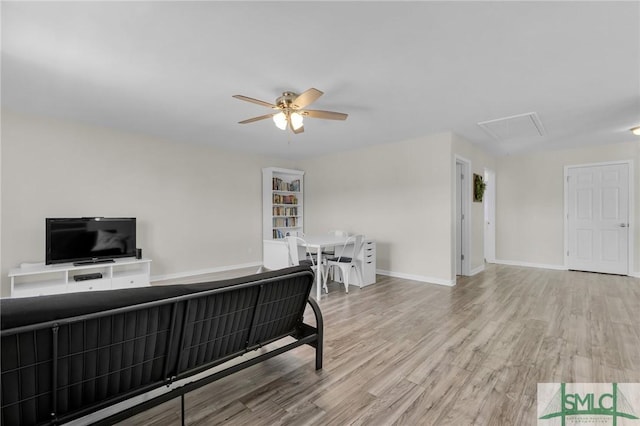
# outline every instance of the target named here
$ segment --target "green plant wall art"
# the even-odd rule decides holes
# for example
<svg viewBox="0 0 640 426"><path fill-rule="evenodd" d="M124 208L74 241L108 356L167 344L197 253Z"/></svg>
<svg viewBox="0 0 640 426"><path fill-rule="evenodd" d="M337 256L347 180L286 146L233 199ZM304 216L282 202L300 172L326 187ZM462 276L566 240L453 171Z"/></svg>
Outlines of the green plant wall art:
<svg viewBox="0 0 640 426"><path fill-rule="evenodd" d="M486 188L486 184L484 181L482 176L474 173L473 176L473 189L474 187L473 194L473 202L482 202L484 194Z"/></svg>

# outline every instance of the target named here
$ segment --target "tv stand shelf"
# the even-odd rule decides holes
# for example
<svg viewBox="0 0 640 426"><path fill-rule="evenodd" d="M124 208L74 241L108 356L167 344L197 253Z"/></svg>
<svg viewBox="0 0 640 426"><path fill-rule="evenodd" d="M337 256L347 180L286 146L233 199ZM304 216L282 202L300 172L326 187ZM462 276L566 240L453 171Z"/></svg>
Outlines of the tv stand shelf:
<svg viewBox="0 0 640 426"><path fill-rule="evenodd" d="M125 258L116 260L110 263L99 263L76 266L70 263L51 265L42 264L33 266L11 269L9 275L11 282L11 297L26 297L64 293L115 289L150 286L150 259ZM76 281L73 277L83 275L100 273L102 278L81 280Z"/></svg>

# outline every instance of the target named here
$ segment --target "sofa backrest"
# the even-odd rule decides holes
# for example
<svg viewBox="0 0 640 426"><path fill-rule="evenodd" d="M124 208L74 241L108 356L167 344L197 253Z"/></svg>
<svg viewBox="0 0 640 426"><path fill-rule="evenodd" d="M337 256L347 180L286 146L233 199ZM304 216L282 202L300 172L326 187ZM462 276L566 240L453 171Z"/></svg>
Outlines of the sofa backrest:
<svg viewBox="0 0 640 426"><path fill-rule="evenodd" d="M0 300L1 352L1 394L2 424L33 425L74 419L168 383L198 373L267 343L296 332L302 321L302 317L313 282L313 273L307 268L289 268L237 279L188 285L166 286Z"/></svg>

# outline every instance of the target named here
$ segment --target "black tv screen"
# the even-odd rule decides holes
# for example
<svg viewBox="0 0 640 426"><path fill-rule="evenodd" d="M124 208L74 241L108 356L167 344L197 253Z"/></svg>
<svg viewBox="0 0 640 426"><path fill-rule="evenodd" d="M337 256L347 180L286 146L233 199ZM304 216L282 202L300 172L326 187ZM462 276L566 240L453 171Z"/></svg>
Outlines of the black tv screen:
<svg viewBox="0 0 640 426"><path fill-rule="evenodd" d="M93 218L46 218L46 264L52 264L74 262L95 262L124 257L134 257L136 253L136 218L107 218L95 217Z"/></svg>

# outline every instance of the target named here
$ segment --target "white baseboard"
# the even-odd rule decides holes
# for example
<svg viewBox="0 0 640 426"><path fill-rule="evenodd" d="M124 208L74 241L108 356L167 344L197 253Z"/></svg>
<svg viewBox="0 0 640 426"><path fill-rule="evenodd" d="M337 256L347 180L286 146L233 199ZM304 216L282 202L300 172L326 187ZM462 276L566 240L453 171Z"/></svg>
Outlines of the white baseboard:
<svg viewBox="0 0 640 426"><path fill-rule="evenodd" d="M448 280L440 278L430 277L419 275L409 274L391 271L377 269L376 273L380 275L390 276L391 277L407 279L422 282L441 285L448 286L455 286L455 280Z"/></svg>
<svg viewBox="0 0 640 426"><path fill-rule="evenodd" d="M515 261L503 260L499 260L497 259L492 263L514 266L528 267L545 269L560 270L568 270L567 266L561 265L543 264ZM640 278L640 272L633 272L628 274L628 276L636 278Z"/></svg>
<svg viewBox="0 0 640 426"><path fill-rule="evenodd" d="M516 261L506 260L502 260L496 259L493 263L514 266L528 267L535 268L547 269L558 270L569 270L565 265L544 264L535 263Z"/></svg>
<svg viewBox="0 0 640 426"><path fill-rule="evenodd" d="M484 271L485 269L485 265L483 264L475 268L470 271L470 276L473 276L479 273Z"/></svg>
<svg viewBox="0 0 640 426"><path fill-rule="evenodd" d="M151 276L151 282L158 281L183 278L199 275L224 272L253 267L260 267L263 263L258 261L259 262L252 262L243 264L231 265L188 271L177 273L161 275Z"/></svg>

